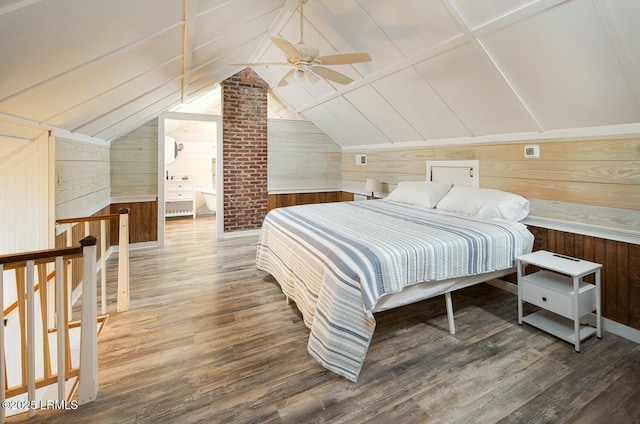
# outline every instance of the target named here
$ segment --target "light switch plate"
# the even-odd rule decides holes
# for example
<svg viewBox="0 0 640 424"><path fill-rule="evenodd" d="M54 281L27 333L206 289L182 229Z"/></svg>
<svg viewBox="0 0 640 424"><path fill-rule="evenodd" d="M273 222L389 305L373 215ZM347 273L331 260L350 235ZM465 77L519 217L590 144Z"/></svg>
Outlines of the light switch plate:
<svg viewBox="0 0 640 424"><path fill-rule="evenodd" d="M537 145L526 145L524 148L524 152L525 158L538 158L540 157L539 146Z"/></svg>

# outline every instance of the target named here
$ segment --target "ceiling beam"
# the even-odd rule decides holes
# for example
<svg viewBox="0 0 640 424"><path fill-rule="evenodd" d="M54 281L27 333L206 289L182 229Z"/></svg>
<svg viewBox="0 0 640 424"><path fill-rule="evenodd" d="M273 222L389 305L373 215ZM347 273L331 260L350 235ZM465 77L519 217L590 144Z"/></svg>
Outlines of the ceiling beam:
<svg viewBox="0 0 640 424"><path fill-rule="evenodd" d="M187 93L190 81L190 75L192 64L192 54L194 47L197 8L198 4L198 0L183 0L183 62L182 71L183 75L182 86L182 102L185 103L188 101L188 97Z"/></svg>
<svg viewBox="0 0 640 424"><path fill-rule="evenodd" d="M22 8L23 8L40 2L44 0L18 0L4 6L0 6L0 15L2 15L13 12Z"/></svg>

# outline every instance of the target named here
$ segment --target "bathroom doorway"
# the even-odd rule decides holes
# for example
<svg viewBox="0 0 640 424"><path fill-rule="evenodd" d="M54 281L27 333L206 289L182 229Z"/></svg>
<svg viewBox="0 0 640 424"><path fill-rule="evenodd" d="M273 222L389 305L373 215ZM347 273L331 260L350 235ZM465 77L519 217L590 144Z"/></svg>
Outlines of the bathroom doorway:
<svg viewBox="0 0 640 424"><path fill-rule="evenodd" d="M223 206L221 193L223 188L222 173L222 117L218 115L200 114L180 112L166 112L160 116L158 127L158 235L159 245L164 245L165 221L167 217L183 216L185 218L197 219L198 215L202 216L216 214L216 238L223 238Z"/></svg>

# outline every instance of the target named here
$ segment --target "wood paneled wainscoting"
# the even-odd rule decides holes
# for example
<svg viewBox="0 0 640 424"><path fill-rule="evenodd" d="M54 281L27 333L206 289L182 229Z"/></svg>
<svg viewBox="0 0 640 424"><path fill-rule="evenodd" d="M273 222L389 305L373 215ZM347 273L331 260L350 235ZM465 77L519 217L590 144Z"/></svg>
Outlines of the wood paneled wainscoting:
<svg viewBox="0 0 640 424"><path fill-rule="evenodd" d="M141 243L157 241L157 201L141 201L143 202L114 203L106 206L91 216L100 216L112 214L118 214L120 209L129 209L129 221L130 243ZM118 224L111 225L107 222L108 229L107 234L107 246L114 246L118 245ZM73 226L73 243L78 243L85 235L83 226ZM57 248L66 246L66 236L64 232L56 235L56 246ZM92 222L90 225L90 234L96 236L99 234L99 222Z"/></svg>
<svg viewBox="0 0 640 424"><path fill-rule="evenodd" d="M309 204L334 202L347 201L353 201L353 193L338 191L327 191L325 192L293 193L273 194L268 194L268 209L269 211L276 208L290 206Z"/></svg>
<svg viewBox="0 0 640 424"><path fill-rule="evenodd" d="M158 240L157 228L158 218L158 206L157 201L142 201L140 202L118 203L112 203L110 206L110 213L117 213L120 209L125 208L130 210L129 219L129 235L131 244L139 243L154 242ZM110 230L110 235L111 245L118 245L118 229L117 225L113 225Z"/></svg>

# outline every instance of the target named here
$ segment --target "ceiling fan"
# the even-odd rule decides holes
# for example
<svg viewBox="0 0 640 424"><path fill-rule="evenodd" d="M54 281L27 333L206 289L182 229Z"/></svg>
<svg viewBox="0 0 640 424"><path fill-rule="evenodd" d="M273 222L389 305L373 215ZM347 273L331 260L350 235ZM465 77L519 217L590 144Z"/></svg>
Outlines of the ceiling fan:
<svg viewBox="0 0 640 424"><path fill-rule="evenodd" d="M300 40L295 46L283 38L271 37L272 42L285 53L287 62L264 63L250 63L232 64L229 66L258 66L281 65L291 65L293 68L287 72L279 82L277 87L282 87L287 85L293 80L302 80L306 79L313 83L318 80L318 76L331 81L341 84L347 84L352 83L353 79L341 73L321 65L338 65L358 63L371 61L370 55L366 53L350 53L322 56L320 56L318 48L310 46L304 43L304 33L303 29L304 15L304 6L309 0L297 0L299 4L300 14Z"/></svg>

